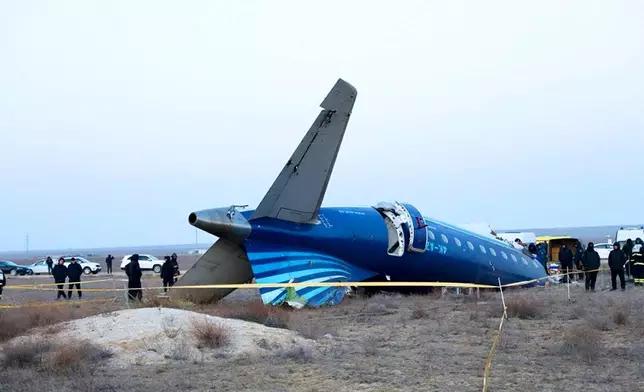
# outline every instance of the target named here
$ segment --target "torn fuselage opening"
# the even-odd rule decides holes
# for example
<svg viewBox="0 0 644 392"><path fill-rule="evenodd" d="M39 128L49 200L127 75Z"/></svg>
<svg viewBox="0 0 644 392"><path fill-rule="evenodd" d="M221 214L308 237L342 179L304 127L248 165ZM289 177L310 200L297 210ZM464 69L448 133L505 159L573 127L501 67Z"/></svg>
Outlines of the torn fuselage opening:
<svg viewBox="0 0 644 392"><path fill-rule="evenodd" d="M383 202L374 207L380 214L383 218L386 224L388 233L388 240L387 253L392 256L402 257L405 251L406 236L410 240L409 226L406 221L406 215L397 204L385 203ZM405 231L407 231L407 235L405 235Z"/></svg>

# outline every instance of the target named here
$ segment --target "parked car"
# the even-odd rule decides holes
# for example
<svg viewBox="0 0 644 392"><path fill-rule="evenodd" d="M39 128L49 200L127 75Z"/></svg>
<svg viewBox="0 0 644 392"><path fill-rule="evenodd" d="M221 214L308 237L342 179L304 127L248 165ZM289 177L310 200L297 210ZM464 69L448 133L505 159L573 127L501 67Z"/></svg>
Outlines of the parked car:
<svg viewBox="0 0 644 392"><path fill-rule="evenodd" d="M30 275L33 273L32 270L27 267L18 265L12 261L4 260L0 260L0 269L4 274L8 274L12 276L23 275L28 274L26 275Z"/></svg>
<svg viewBox="0 0 644 392"><path fill-rule="evenodd" d="M612 243L600 243L594 245L594 249L596 250L600 257L600 259L608 259L610 251L614 248Z"/></svg>
<svg viewBox="0 0 644 392"><path fill-rule="evenodd" d="M48 274L48 267L45 261L45 259L41 259L41 260L35 262L31 264L26 266L27 268L31 269L32 273L37 275L42 274ZM51 266L55 265L55 263Z"/></svg>
<svg viewBox="0 0 644 392"><path fill-rule="evenodd" d="M151 270L156 273L161 273L161 267L164 261L159 259L154 256L146 254L139 254L139 261L140 267L142 271L147 270ZM127 255L122 258L120 269L125 271L125 266L129 264L131 255Z"/></svg>
<svg viewBox="0 0 644 392"><path fill-rule="evenodd" d="M92 262L82 257L78 256L73 256L76 260L81 266L83 270L83 273L87 275L92 274L96 274L102 270L102 266L98 263ZM41 259L26 267L31 270L33 274L48 274L48 267L46 263L46 259ZM65 261L63 265L68 266L70 265L72 256L64 256ZM53 263L52 267L57 264L60 257L52 257Z"/></svg>

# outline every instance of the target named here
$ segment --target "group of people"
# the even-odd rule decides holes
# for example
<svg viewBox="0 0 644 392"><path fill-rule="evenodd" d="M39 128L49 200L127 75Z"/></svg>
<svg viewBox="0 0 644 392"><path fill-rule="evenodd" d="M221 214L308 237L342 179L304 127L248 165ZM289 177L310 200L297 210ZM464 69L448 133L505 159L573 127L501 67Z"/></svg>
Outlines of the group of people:
<svg viewBox="0 0 644 392"><path fill-rule="evenodd" d="M637 238L634 242L630 239L628 239L622 250L618 242L614 243L613 248L609 255L608 261L611 274L612 290L616 290L616 280L619 275L621 289L625 291L625 276L633 276L633 282L635 286L644 286L644 242L641 238Z"/></svg>
<svg viewBox="0 0 644 392"><path fill-rule="evenodd" d="M622 290L626 290L626 276L633 276L633 281L636 286L644 286L644 243L641 238L637 238L634 242L629 238L622 250L619 242L613 243L613 250L609 253L608 260L609 268L611 272L611 282L612 286L611 291L617 290L617 276L620 280L620 285ZM579 280L585 279L585 286L586 290L594 291L598 272L601 265L601 258L595 249L593 243L589 242L586 249L578 242L574 253L564 244L560 247L558 259L560 263L562 272L564 275L561 280L562 283L567 283L575 279L575 274L573 271L573 263L578 271L577 276Z"/></svg>
<svg viewBox="0 0 644 392"><path fill-rule="evenodd" d="M134 254L129 258L130 262L125 267L125 271L128 278L128 299L142 301L142 286L141 281L142 273L139 262L139 254ZM162 265L160 274L163 281L164 292L167 292L167 288L173 286L180 274L177 254L175 252L170 256L165 256L163 265Z"/></svg>
<svg viewBox="0 0 644 392"><path fill-rule="evenodd" d="M575 280L575 276L579 280L585 280L585 291L595 291L596 282L601 262L601 257L594 248L594 242L589 242L585 250L581 243L577 242L575 246L575 253L565 244L562 244L559 250L558 260L561 267L561 271L564 275L560 281L562 283L567 283ZM576 269L577 273L573 271L573 264Z"/></svg>
<svg viewBox="0 0 644 392"><path fill-rule="evenodd" d="M73 288L77 289L78 298L82 299L81 282L81 277L83 273L83 269L74 257L72 257L68 266L65 266L65 259L61 257L55 266L53 266L51 273L54 277L54 281L58 288L57 295L57 301L61 298L71 299L73 292ZM69 285L67 294L65 293L64 288L67 278Z"/></svg>

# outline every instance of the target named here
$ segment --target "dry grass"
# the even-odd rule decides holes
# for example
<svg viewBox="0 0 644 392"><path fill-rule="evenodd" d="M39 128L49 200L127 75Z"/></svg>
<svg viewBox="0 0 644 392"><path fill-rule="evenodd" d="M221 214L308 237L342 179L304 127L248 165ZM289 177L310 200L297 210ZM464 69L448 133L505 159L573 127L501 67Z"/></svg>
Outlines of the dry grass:
<svg viewBox="0 0 644 392"><path fill-rule="evenodd" d="M412 307L411 319L423 319L429 317L429 313L426 309L426 305L418 301L414 301Z"/></svg>
<svg viewBox="0 0 644 392"><path fill-rule="evenodd" d="M506 301L507 312L509 317L517 317L523 319L535 319L540 318L543 314L543 303L535 299L524 297L513 298L509 297Z"/></svg>
<svg viewBox="0 0 644 392"><path fill-rule="evenodd" d="M619 308L613 312L613 321L616 325L621 326L625 326L629 324L629 316L630 312L627 309Z"/></svg>
<svg viewBox="0 0 644 392"><path fill-rule="evenodd" d="M34 328L45 328L52 333L61 326L50 327L56 324L76 319L102 314L122 308L122 305L111 303L88 303L80 305L72 303L61 306L43 306L30 308L16 309L6 309L0 310L0 343L21 335Z"/></svg>
<svg viewBox="0 0 644 392"><path fill-rule="evenodd" d="M98 346L86 341L87 342L69 342L54 346L54 348L49 354L46 362L46 366L49 371L65 375L70 374L77 374L87 370L105 360L109 359L114 355L112 351Z"/></svg>
<svg viewBox="0 0 644 392"><path fill-rule="evenodd" d="M205 348L216 349L228 345L230 342L230 330L223 325L209 320L205 317L203 318L195 318L191 320L191 334L196 339L198 348Z"/></svg>
<svg viewBox="0 0 644 392"><path fill-rule="evenodd" d="M195 350L192 336L180 334L169 326L167 332L177 344L176 356L185 360L158 366L136 366L125 369L111 369L103 365L90 379L44 371L41 366L0 368L0 389L20 392L35 389L65 391L129 390L163 392L183 390L291 390L296 392L315 390L402 390L415 391L438 390L480 390L483 366L502 313L499 294L487 293L485 299L477 301L457 295L400 296L378 295L368 298L349 298L339 306L293 311L269 308L257 302L231 302L202 307L204 312L219 316L238 318L267 325L279 319L284 326L318 340L313 346L276 345L260 340L256 343L268 357L239 359L206 350ZM644 318L638 310L644 308L644 290L586 293L582 285L570 285L572 301L567 301L566 286L504 292L510 317L505 322L500 344L493 357L489 390L500 391L535 390L565 390L570 392L614 390L638 390L644 356L644 345L636 339L644 333ZM95 386L80 385L82 380L92 380ZM331 336L321 336L321 331L333 331ZM201 360L194 360L195 352L202 354ZM368 310L372 311L368 318L362 315Z"/></svg>
<svg viewBox="0 0 644 392"><path fill-rule="evenodd" d="M43 340L36 338L34 338L27 341L9 344L5 345L2 349L2 359L0 363L2 367L11 368L22 368L32 366L39 366L42 362L42 355L50 351L53 346L52 342L48 340Z"/></svg>
<svg viewBox="0 0 644 392"><path fill-rule="evenodd" d="M11 368L33 368L50 373L65 374L72 372L77 373L86 370L90 367L112 357L113 353L111 351L85 341L79 342L75 341L56 343L52 340L35 337L29 339L6 344L2 349L2 359L0 363L2 367Z"/></svg>
<svg viewBox="0 0 644 392"><path fill-rule="evenodd" d="M602 343L602 337L600 332L590 326L582 325L577 328L570 330L566 330L563 335L563 341L559 349L560 354L570 355L580 359L587 363L591 363L597 360L601 351Z"/></svg>
<svg viewBox="0 0 644 392"><path fill-rule="evenodd" d="M268 306L258 301L249 301L251 302L221 304L217 306L212 310L207 312L220 317L231 318L252 322L275 328L289 329L290 314L286 309Z"/></svg>

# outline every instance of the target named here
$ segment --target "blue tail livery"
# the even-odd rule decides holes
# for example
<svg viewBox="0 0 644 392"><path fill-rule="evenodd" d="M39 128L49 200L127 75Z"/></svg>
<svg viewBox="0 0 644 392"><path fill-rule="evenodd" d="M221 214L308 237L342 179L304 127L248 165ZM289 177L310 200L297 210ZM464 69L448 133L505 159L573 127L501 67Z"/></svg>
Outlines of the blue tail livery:
<svg viewBox="0 0 644 392"><path fill-rule="evenodd" d="M544 268L537 260L504 242L425 216L412 204L401 202L381 202L371 207L321 207L322 203L357 95L357 89L340 78L323 101L320 113L255 210L243 210L236 205L192 212L188 220L191 225L218 237L217 241L181 278L177 285L249 284L254 278L257 283L392 281L458 282L490 285L507 284L545 277ZM341 301L347 289L342 287L261 288L260 293L264 303L275 305L285 303L312 306L333 305ZM235 289L216 289L174 290L171 295L180 295L199 302L216 302Z"/></svg>

